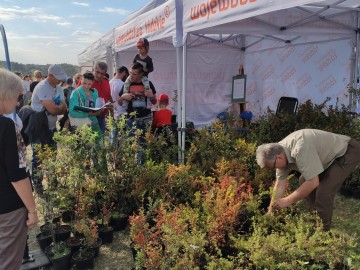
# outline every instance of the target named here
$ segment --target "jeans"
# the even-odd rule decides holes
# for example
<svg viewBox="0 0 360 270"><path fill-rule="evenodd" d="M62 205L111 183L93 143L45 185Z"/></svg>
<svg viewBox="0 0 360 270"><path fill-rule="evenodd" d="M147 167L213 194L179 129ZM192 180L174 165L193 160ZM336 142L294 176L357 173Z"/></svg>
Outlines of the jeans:
<svg viewBox="0 0 360 270"><path fill-rule="evenodd" d="M138 129L142 131L142 133L139 138L138 142L140 146L140 148L144 148L145 146L146 141L145 137L146 129L146 125L143 119L139 118L129 117L126 124L128 129L132 130L133 129ZM141 165L145 163L145 155L143 150L139 150L141 151L137 154L138 160L138 164L142 164ZM135 134L130 134L130 136L134 135Z"/></svg>

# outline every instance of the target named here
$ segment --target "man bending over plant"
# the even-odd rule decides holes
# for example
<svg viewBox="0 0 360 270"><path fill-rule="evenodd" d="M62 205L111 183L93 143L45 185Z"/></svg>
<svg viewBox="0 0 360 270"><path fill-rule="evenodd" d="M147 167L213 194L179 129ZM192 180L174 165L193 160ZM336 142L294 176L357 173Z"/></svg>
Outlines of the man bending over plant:
<svg viewBox="0 0 360 270"><path fill-rule="evenodd" d="M302 129L292 133L278 143L272 143L260 145L257 149L256 154L257 163L261 167L276 168L276 181L268 213L287 207L305 198L309 201L311 210L316 210L323 221L325 231L330 229L333 210L333 204L335 195L345 180L356 166L360 163L360 144L355 140L347 136L314 129ZM287 196L285 194L287 187L287 178L289 173L294 170L301 173L299 181L300 185L296 190Z"/></svg>

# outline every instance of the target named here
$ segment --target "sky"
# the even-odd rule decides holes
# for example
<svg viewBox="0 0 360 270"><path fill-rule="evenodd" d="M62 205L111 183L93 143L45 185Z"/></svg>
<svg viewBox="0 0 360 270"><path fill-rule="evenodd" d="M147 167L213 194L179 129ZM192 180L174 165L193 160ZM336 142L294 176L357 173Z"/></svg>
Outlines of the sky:
<svg viewBox="0 0 360 270"><path fill-rule="evenodd" d="M77 56L91 44L110 31L124 20L130 14L146 4L150 0L100 0L96 1L90 0L85 1L51 0L46 1L42 0L0 0L0 23L4 26L7 38L10 61L25 64L56 64L65 63L77 65L78 63ZM5 60L5 54L2 40L0 48L0 60Z"/></svg>

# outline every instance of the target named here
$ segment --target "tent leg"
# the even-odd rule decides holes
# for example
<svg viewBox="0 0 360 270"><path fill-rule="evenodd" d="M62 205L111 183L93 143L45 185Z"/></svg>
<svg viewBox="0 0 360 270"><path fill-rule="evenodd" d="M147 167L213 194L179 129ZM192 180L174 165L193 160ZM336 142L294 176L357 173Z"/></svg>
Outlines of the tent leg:
<svg viewBox="0 0 360 270"><path fill-rule="evenodd" d="M181 119L181 114L182 110L181 106L181 102L180 98L182 90L181 89L181 51L179 47L176 47L176 51L177 71L177 98L178 96L177 105L177 119L178 127L180 127ZM182 134L179 128L177 132L178 134L178 160L179 164L183 164L181 163L182 157L182 145L181 147L182 139Z"/></svg>
<svg viewBox="0 0 360 270"><path fill-rule="evenodd" d="M187 37L183 47L183 76L181 102L182 107L181 116L181 131L182 135L181 137L182 141L181 146L181 160L180 164L184 164L185 162L185 137L186 133L185 129L186 125L186 100L187 72Z"/></svg>

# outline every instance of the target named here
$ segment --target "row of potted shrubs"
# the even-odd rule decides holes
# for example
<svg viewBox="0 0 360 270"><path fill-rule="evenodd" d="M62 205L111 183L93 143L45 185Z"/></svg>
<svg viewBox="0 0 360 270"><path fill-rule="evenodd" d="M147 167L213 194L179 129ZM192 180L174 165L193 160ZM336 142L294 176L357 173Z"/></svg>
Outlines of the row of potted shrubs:
<svg viewBox="0 0 360 270"><path fill-rule="evenodd" d="M46 148L41 151L42 171L50 200L44 200L45 213L56 213L57 209L75 210L75 231L91 235L94 220L101 220L101 224L108 225L110 215L115 211L130 217L130 232L136 255L135 263L137 269L187 269L191 268L206 269L334 269L338 267L350 267L357 257L352 253L355 245L353 236L327 233L321 230L321 222L315 214L304 214L300 205L272 216L264 215L274 177L274 171L259 170L254 155L257 144L278 141L296 129L305 128L317 128L348 135L360 140L359 123L344 108L332 107L325 104L315 105L309 101L300 105L297 115L277 115L271 112L261 117L256 126L251 126L245 135L228 127L242 125L236 117L229 116L226 122L217 121L208 129L199 129L188 144L184 166L177 162L178 153L177 144L173 137L155 136L149 132L146 133L146 145L139 144L142 131L125 129L125 119L121 118L116 122L109 118L108 127L110 132L116 128L119 135L110 143L106 138L103 144L97 143L96 136L86 127L73 133L65 131L56 135L57 150ZM139 154L145 156L146 162L139 164Z"/></svg>

